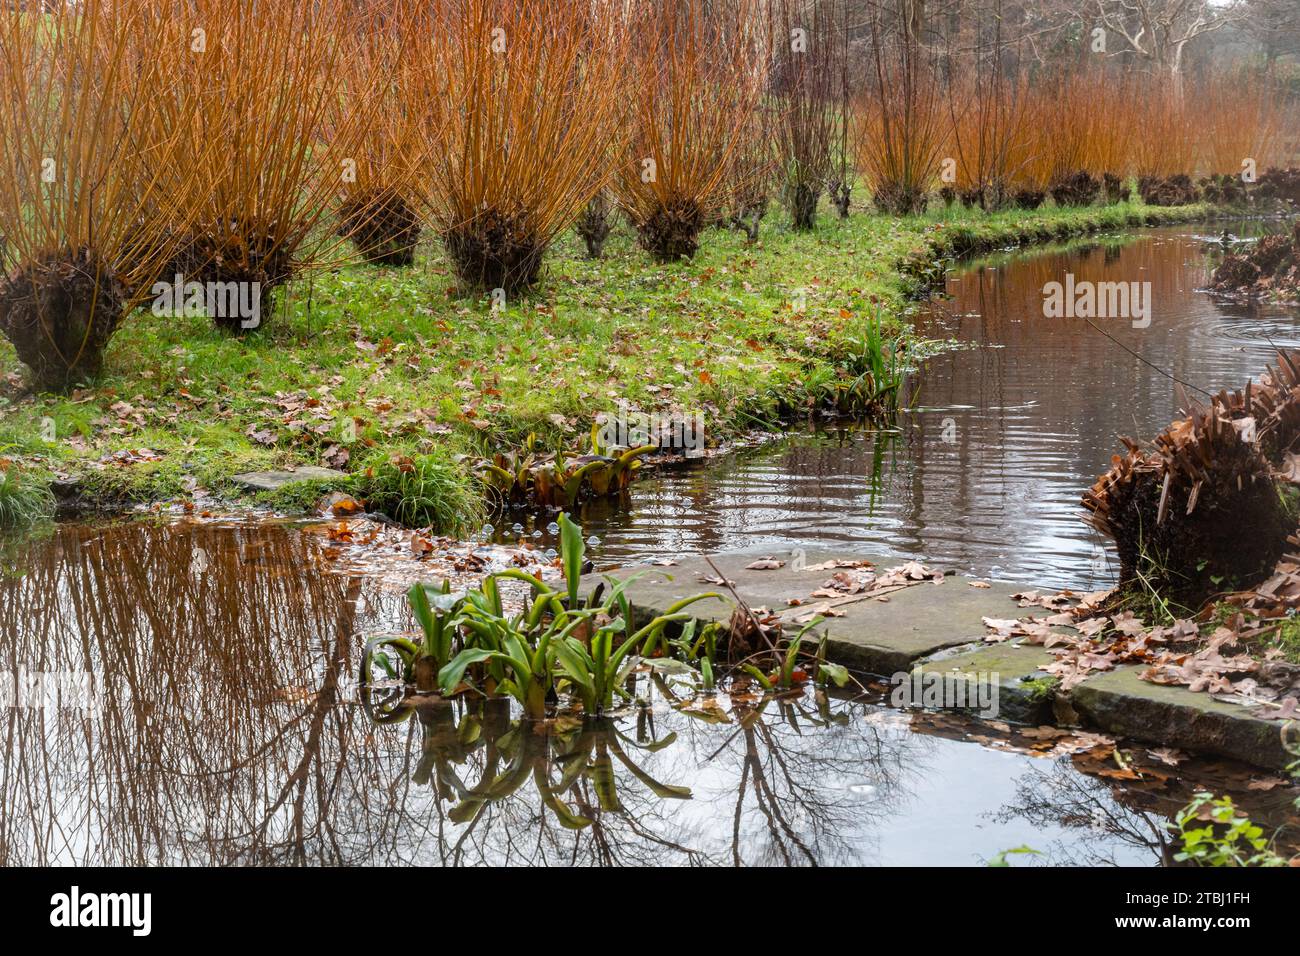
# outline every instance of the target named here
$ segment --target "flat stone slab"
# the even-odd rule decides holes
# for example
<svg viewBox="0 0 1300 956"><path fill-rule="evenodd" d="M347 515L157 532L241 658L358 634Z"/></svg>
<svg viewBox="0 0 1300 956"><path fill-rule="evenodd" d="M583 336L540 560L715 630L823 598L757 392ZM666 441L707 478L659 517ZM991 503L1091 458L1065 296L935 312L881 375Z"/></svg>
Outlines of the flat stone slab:
<svg viewBox="0 0 1300 956"><path fill-rule="evenodd" d="M1185 687L1160 685L1140 680L1141 666L1127 666L1089 677L1071 690L1067 699L1080 716L1106 732L1158 744L1237 759L1274 770L1294 760L1283 747L1281 734L1285 722L1264 720L1250 715L1245 707L1214 700L1209 694L1192 692Z"/></svg>
<svg viewBox="0 0 1300 956"><path fill-rule="evenodd" d="M317 466L304 466L289 470L275 470L245 473L233 476L232 482L248 491L261 492L274 491L293 483L307 481L338 481L347 479L347 474L338 470Z"/></svg>
<svg viewBox="0 0 1300 956"><path fill-rule="evenodd" d="M1048 683L1050 676L1042 669L1056 658L1040 647L1003 643L958 653L941 653L916 665L912 674L939 675L943 679L944 707L957 700L990 702L992 687L996 685L996 704L994 714L972 703L956 708L982 717L1036 725L1052 723L1054 691Z"/></svg>
<svg viewBox="0 0 1300 956"><path fill-rule="evenodd" d="M1024 589L1019 585L993 583L985 589L971 587L967 578L948 574L941 583L923 582L885 594L886 601L871 597L849 603L830 602L845 616L826 619L813 630L828 637L828 658L864 672L886 676L909 671L914 662L945 648L982 640L986 631L981 619L985 616L1008 618L1016 608L1009 595ZM750 551L711 556L713 562L751 608L766 607L787 622L787 631L799 628L792 620L825 601L809 597L829 579L834 571L795 569L790 553L774 554L770 551ZM671 567L633 566L610 573L614 578L641 575L626 591L638 611L638 618L653 616L679 600L703 592L719 592L725 599L700 602L689 608L701 621L728 621L735 606L727 589L702 579L717 577L703 558L689 558ZM905 563L904 559L829 549L806 549L803 562L810 567L834 559L871 561L879 571ZM767 554L787 562L783 568L771 570L746 570L746 566ZM592 588L601 575L586 576L583 589ZM787 604L792 597L808 602L795 608Z"/></svg>
<svg viewBox="0 0 1300 956"><path fill-rule="evenodd" d="M825 619L814 630L827 636L828 658L862 672L883 676L941 674L948 691L963 685L968 702L979 682L997 681L999 719L1036 724L1057 723L1058 713L1071 725L1081 721L1100 731L1137 740L1245 761L1271 770L1293 761L1281 744L1282 723L1251 716L1243 707L1213 700L1209 695L1140 681L1137 666L1092 675L1067 693L1057 693L1038 681L1055 656L1039 647L1012 642L987 645L982 617L1015 618L1024 613L1010 597L1024 586L990 581L988 588L973 588L967 578L948 574L941 583L923 582L877 597L830 603L845 616ZM834 572L796 567L791 554L757 550L711 556L713 563L751 608L766 608L787 622L787 632L799 629L794 619L824 602L810 597ZM728 622L735 607L728 589L704 579L717 577L703 558L687 558L672 566L633 566L608 573L616 579L638 576L627 588L639 624L681 600L703 592L718 592L724 597L692 604L689 611L702 622ZM900 559L842 550L806 549L802 563L811 567L834 559L871 562L879 571L905 563ZM787 563L777 570L747 570L748 564L769 555ZM604 579L601 573L584 577L584 594ZM807 602L793 608L788 603L792 597ZM979 706L963 708L978 714Z"/></svg>

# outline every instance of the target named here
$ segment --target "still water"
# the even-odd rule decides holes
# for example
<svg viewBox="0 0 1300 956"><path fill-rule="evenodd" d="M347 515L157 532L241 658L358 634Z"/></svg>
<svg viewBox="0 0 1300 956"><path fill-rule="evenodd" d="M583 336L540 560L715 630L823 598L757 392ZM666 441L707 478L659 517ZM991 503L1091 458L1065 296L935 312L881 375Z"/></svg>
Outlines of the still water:
<svg viewBox="0 0 1300 956"><path fill-rule="evenodd" d="M1188 758L1171 767L1135 744L1128 766L1004 726L890 709L880 686L854 699L681 699L672 684L643 683L644 704L596 727L563 718L546 728L519 722L507 709L429 704L411 707L355 685L358 656L368 634L412 627L397 586L341 567L325 538L283 523L139 520L62 525L0 551L0 672L6 682L44 680L43 691L0 712L0 862L7 864L407 864L980 864L1023 844L1042 852L1017 864L1162 864L1172 854L1162 822L1199 787L1230 793L1266 827L1298 829L1290 790L1259 770ZM1084 587L1107 573L1075 515L1078 492L1107 461L1117 432L1149 433L1169 420L1177 403L1168 381L1083 329L1041 319L1039 287L1051 276L1149 275L1156 301L1150 329L1113 328L1115 336L1180 377L1218 389L1258 372L1273 342L1296 345L1295 314L1223 308L1194 292L1205 265L1196 239L1164 230L1135 245L994 261L952 278L949 299L918 320L929 334L975 345L930 359L913 378L896 431L800 433L759 449L637 485L626 510L586 516L604 563L681 553L821 540L916 555L981 574Z"/></svg>
<svg viewBox="0 0 1300 956"><path fill-rule="evenodd" d="M1197 291L1208 279L1210 247L1192 226L1144 231L1141 241L1024 252L986 260L949 277L946 297L926 306L915 319L920 334L961 346L928 359L910 378L899 418L890 430L809 429L699 470L678 472L637 486L632 509L587 515L587 522L603 542L600 556L612 560L753 548L783 551L808 542L913 557L978 576L1088 590L1110 586L1116 572L1101 539L1080 522L1080 497L1120 448L1118 434L1149 439L1176 417L1180 405L1175 383L1125 351L1124 346L1171 375L1212 392L1241 387L1273 360L1273 345L1300 349L1300 310L1220 303ZM1152 322L1143 330L1122 319L1097 322L1115 342L1076 319L1045 319L1042 286L1069 273L1081 281L1151 282Z"/></svg>

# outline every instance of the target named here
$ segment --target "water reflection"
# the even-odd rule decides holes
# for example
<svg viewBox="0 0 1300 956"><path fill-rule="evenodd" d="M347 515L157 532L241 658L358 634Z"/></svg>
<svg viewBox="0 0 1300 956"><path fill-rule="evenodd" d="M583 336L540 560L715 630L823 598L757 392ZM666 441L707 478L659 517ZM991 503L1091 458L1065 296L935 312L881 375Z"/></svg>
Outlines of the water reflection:
<svg viewBox="0 0 1300 956"><path fill-rule="evenodd" d="M978 864L1011 845L1092 847L1123 863L1159 863L1161 850L1114 834L1080 835L1068 800L1044 789L1039 813L1018 812L1023 788L1042 770L1084 785L1088 777L1072 764L978 747L966 725L892 711L872 699L718 697L683 702L663 678L642 678L645 703L604 724L527 724L499 703L412 701L389 689L359 694L353 679L365 634L410 626L399 599L364 579L333 572L319 538L287 527L121 522L102 526L59 526L48 539L32 541L0 579L0 669L9 674L93 674L97 699L24 695L3 711L3 762L0 766L0 862L11 865L88 864L575 864L790 865L893 862ZM1128 783L1099 788L1101 805L1118 815L1133 791Z"/></svg>
<svg viewBox="0 0 1300 956"><path fill-rule="evenodd" d="M892 431L835 430L798 434L704 470L676 473L636 486L629 511L592 510L586 519L604 542L596 557L615 560L754 547L785 550L811 542L919 558L978 575L1088 589L1108 585L1116 574L1100 538L1079 522L1079 494L1107 467L1119 434L1151 436L1174 418L1180 404L1172 382L1079 320L1046 319L1042 307L1042 286L1072 272L1078 281L1151 281L1152 322L1142 330L1121 319L1102 323L1109 335L1157 367L1211 391L1240 386L1273 359L1272 346L1300 347L1297 310L1220 303L1196 291L1208 277L1207 244L1185 228L1150 230L1137 243L1107 243L986 260L948 279L948 296L918 318L920 332L964 346L929 359L907 385L905 411Z"/></svg>

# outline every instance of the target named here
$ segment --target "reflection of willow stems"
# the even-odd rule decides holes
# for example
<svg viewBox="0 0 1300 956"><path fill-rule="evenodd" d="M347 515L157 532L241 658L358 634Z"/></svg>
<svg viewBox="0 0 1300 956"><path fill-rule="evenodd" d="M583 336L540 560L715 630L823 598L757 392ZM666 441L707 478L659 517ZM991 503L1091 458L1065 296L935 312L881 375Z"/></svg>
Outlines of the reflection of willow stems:
<svg viewBox="0 0 1300 956"><path fill-rule="evenodd" d="M461 794L461 802L448 811L447 816L450 821L457 824L465 824L475 822L485 806L496 798L489 795L492 785L496 780L502 755L495 741L490 739L487 743L483 768L480 778L480 783L474 787L464 789Z"/></svg>
<svg viewBox="0 0 1300 956"><path fill-rule="evenodd" d="M792 862L786 850L787 843L796 847L811 865L816 863L816 856L803 842L781 811L781 804L764 771L757 741L760 732L768 750L775 755L781 751L772 738L769 728L760 722L746 730L746 763L752 766L756 803L767 822L769 831L775 839L775 844L780 848L788 863ZM773 756L776 762L793 789L793 784L780 758Z"/></svg>

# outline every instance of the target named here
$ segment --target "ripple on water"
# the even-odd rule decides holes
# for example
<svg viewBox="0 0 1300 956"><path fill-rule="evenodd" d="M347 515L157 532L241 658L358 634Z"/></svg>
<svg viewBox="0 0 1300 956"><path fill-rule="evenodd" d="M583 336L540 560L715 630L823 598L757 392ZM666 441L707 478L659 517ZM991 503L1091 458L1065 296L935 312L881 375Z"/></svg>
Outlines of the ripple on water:
<svg viewBox="0 0 1300 956"><path fill-rule="evenodd" d="M1121 435L1151 437L1177 415L1180 406L1173 382L1150 365L1209 391L1240 387L1273 360L1273 346L1300 348L1300 310L1224 303L1202 292L1211 267L1209 245L1184 228L1147 230L1137 242L1022 254L988 265L975 265L949 277L946 297L916 317L920 333L969 345L932 357L909 379L896 430L804 430L692 472L665 475L636 485L630 510L589 509L586 518L604 541L599 558L611 561L740 548L789 549L808 542L850 546L897 556L915 556L970 573L1061 587L1097 588L1113 582L1114 564L1101 539L1081 522L1080 495L1107 466ZM1119 319L1101 323L1110 339L1080 321L1044 318L1042 286L1069 273L1091 281L1151 282L1151 325L1141 329Z"/></svg>

